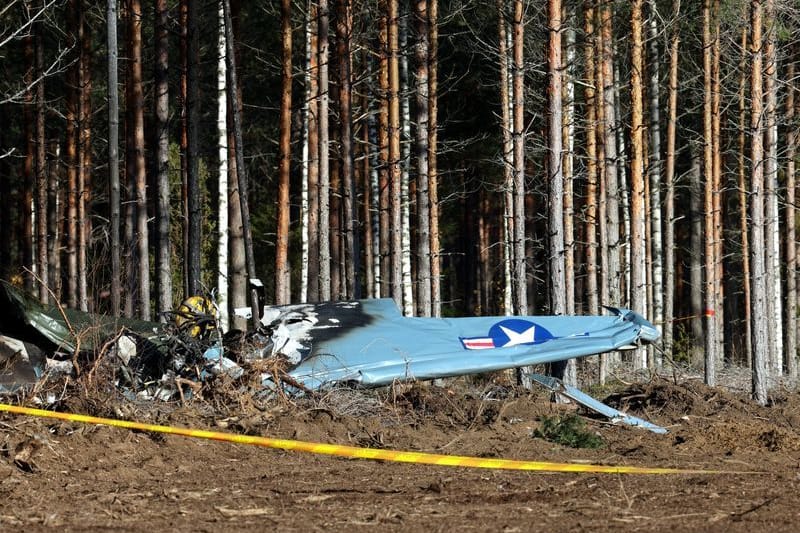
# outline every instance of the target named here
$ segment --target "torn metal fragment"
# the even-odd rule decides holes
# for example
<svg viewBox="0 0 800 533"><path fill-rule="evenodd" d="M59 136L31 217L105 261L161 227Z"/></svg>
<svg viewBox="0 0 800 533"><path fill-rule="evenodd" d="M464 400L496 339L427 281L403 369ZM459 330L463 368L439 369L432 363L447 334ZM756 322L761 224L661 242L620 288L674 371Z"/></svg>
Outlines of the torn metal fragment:
<svg viewBox="0 0 800 533"><path fill-rule="evenodd" d="M622 412L595 399L576 388L566 385L562 381L555 378L534 373L529 373L528 376L535 381L546 388L556 393L567 397L596 412L605 416L615 423L620 422L632 426L645 428L652 432L659 434L667 434L667 429L629 414Z"/></svg>
<svg viewBox="0 0 800 533"><path fill-rule="evenodd" d="M0 392L15 392L21 388L34 384L42 375L44 362L41 353L36 347L14 338L0 335Z"/></svg>

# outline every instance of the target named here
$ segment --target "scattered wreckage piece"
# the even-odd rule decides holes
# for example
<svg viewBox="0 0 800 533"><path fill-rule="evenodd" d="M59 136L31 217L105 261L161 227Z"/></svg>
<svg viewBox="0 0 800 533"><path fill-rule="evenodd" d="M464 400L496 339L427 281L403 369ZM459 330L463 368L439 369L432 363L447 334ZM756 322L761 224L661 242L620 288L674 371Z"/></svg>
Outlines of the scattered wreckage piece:
<svg viewBox="0 0 800 533"><path fill-rule="evenodd" d="M113 360L117 384L124 394L128 397L169 399L179 396L181 380L198 382L211 375L206 368L221 364L231 369L235 363L222 357L212 362L205 357L206 351L220 340L209 335L203 337L195 336L215 329L208 324L216 318L191 307L179 308L174 314L182 318L170 324L110 317L51 306L45 306L13 285L3 282L0 286L0 331L31 347L38 347L48 356L30 360L30 369L38 379L47 374L71 373L74 369L71 359L80 357L82 361L96 363L99 358L107 357ZM32 384L30 379L8 377L11 384L5 385L0 375L0 392L14 392L23 386ZM20 350L10 347L14 354Z"/></svg>
<svg viewBox="0 0 800 533"><path fill-rule="evenodd" d="M0 392L13 393L24 387L33 385L41 378L43 366L43 356L40 350L33 345L11 337L0 335Z"/></svg>
<svg viewBox="0 0 800 533"><path fill-rule="evenodd" d="M580 404L589 409L605 416L610 419L612 423L622 423L636 427L641 427L657 434L666 434L668 430L662 427L642 419L618 410L595 399L578 389L565 384L560 380L556 378L535 373L528 373L530 378L554 393L564 396Z"/></svg>
<svg viewBox="0 0 800 533"><path fill-rule="evenodd" d="M71 309L43 305L31 296L7 282L0 283L0 323L3 333L57 352L72 354L76 349L90 351L99 349L107 339L111 338L124 328L135 332L144 338L155 340L161 335L163 325L159 323L87 313Z"/></svg>

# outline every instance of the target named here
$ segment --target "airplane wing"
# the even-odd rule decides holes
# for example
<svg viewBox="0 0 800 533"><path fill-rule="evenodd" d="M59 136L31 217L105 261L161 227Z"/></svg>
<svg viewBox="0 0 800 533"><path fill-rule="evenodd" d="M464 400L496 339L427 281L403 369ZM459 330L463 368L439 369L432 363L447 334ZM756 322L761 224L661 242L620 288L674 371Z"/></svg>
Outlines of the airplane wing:
<svg viewBox="0 0 800 533"><path fill-rule="evenodd" d="M537 316L438 318L402 317L392 299L366 300L266 307L262 321L271 333L274 353L281 353L289 359L290 376L311 390L338 383L378 386L409 379L423 380L493 371L558 361L629 348L658 339L660 333L651 323L633 311L609 308L610 316Z"/></svg>

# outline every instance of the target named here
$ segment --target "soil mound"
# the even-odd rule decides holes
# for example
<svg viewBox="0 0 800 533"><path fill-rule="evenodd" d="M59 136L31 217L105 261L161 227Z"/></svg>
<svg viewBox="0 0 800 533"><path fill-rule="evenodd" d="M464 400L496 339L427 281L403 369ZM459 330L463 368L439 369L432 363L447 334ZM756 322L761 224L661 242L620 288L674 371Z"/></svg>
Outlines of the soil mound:
<svg viewBox="0 0 800 533"><path fill-rule="evenodd" d="M794 531L796 524L800 441L797 394L785 394L768 407L758 406L744 396L689 380L677 383L663 379L625 386L604 398L611 405L670 428L667 436L610 423L572 404L552 403L548 392L522 390L485 381L461 379L438 386L423 383L370 390L338 389L298 399L277 396L267 400L242 392L242 383L230 383L226 394L201 391L183 402L133 401L99 387L68 391L59 409L202 429L367 447L543 461L658 466L734 472L757 471L761 474L672 475L667 477L578 474L554 474L466 469L352 460L7 415L0 416L0 522L5 530L92 529L140 530L143 524L180 531L211 531L281 529L353 530L378 527L390 531L454 528L469 530L595 530ZM578 449L537 437L545 419L577 416L602 443L597 449Z"/></svg>

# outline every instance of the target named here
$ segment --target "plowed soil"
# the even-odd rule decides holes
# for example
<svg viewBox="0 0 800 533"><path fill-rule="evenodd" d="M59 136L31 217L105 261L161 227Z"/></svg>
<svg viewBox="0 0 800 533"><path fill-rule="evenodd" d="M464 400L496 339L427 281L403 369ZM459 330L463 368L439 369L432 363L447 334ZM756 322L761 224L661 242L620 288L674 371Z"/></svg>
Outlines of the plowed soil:
<svg viewBox="0 0 800 533"><path fill-rule="evenodd" d="M422 384L371 391L342 390L303 400L223 401L208 394L186 403L134 404L108 395L102 400L79 394L58 404L59 409L173 425L311 441L450 454L549 461L719 470L727 473L648 475L538 473L428 466L347 459L8 415L0 415L0 529L5 531L80 530L163 531L369 530L396 531L797 531L800 526L800 399L796 393L784 394L767 407L758 406L742 394L709 388L694 380L656 379L644 384L620 386L615 393L593 391L601 399L669 428L667 436L611 424L573 405L549 402L548 394L462 380L440 387ZM600 436L604 445L596 449L575 449L533 436L545 418L572 413L581 416L590 432Z"/></svg>

